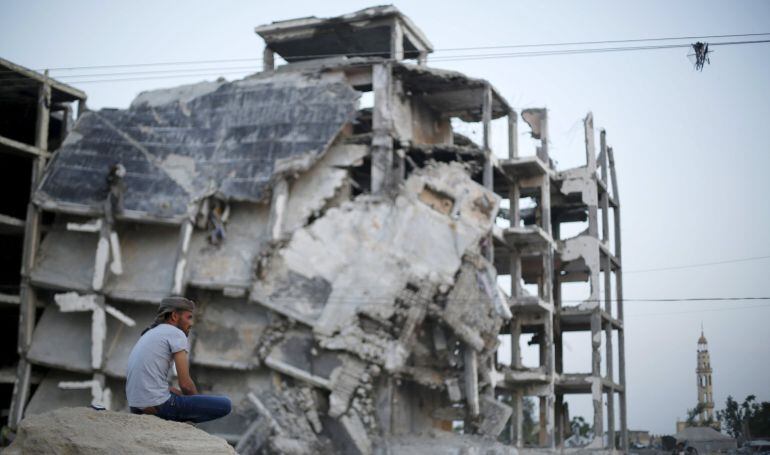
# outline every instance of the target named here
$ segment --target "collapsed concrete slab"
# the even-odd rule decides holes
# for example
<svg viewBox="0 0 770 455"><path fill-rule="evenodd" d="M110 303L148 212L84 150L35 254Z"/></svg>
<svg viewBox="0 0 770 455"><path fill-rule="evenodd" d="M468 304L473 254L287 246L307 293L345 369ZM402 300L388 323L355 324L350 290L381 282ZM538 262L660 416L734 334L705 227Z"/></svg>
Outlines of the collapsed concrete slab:
<svg viewBox="0 0 770 455"><path fill-rule="evenodd" d="M104 109L98 112L89 111L83 115L50 166L34 199L39 205L53 210L98 215L108 192L105 171L120 163L125 169L122 216L126 218L178 222L190 212L190 205L211 194L219 194L226 199L255 202L264 200L274 179L283 174L307 170L325 151L345 122L352 120L358 95L346 82L330 75L311 80L299 73L277 78L261 75L234 82L207 83L146 93L138 97L128 110Z"/></svg>
<svg viewBox="0 0 770 455"><path fill-rule="evenodd" d="M491 227L499 198L470 181L460 165L441 165L411 177L395 201L361 198L329 212L307 228L296 231L288 245L275 253L263 279L256 282L251 293L251 299L274 310L310 325L321 335L331 336L350 324L359 312L375 319L387 319L393 316L395 299L410 281L425 280L448 289L453 282L465 250L478 250L478 242ZM297 283L298 279L308 283L298 289L288 283ZM369 283L364 289L359 283ZM465 185L459 186L464 178Z"/></svg>

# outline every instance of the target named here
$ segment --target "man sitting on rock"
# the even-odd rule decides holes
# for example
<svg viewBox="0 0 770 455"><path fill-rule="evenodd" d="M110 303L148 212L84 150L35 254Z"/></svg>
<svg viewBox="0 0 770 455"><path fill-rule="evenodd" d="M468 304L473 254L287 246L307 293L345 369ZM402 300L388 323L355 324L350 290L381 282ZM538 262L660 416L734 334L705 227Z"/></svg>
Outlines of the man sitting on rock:
<svg viewBox="0 0 770 455"><path fill-rule="evenodd" d="M231 413L231 400L224 396L199 395L189 371L189 332L193 322L195 303L183 297L167 297L161 302L156 319L142 334L129 356L127 368L126 395L131 412L135 414L150 414L167 420L199 423L219 418ZM173 359L176 369L180 390L169 386L168 378Z"/></svg>

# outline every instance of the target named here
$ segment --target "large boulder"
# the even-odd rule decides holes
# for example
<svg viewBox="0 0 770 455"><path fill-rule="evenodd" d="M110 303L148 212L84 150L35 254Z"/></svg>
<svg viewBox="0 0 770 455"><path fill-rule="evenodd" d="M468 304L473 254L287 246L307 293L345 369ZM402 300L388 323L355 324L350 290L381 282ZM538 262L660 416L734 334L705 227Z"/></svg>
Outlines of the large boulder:
<svg viewBox="0 0 770 455"><path fill-rule="evenodd" d="M223 439L211 435L189 424L167 421L150 415L137 415L108 411L97 411L90 408L80 407L76 408L62 408L48 413L30 416L21 422L17 435L13 443L4 453L9 455L28 454L178 454L235 454L234 449Z"/></svg>

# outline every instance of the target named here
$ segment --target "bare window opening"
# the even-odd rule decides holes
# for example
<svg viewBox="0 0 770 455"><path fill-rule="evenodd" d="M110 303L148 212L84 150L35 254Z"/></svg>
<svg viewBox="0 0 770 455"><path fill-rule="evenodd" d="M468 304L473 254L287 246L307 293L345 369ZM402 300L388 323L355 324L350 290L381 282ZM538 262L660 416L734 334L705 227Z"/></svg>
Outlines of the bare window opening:
<svg viewBox="0 0 770 455"><path fill-rule="evenodd" d="M590 284L587 282L562 282L560 287L561 295L561 308L574 307L578 306L590 297Z"/></svg>
<svg viewBox="0 0 770 455"><path fill-rule="evenodd" d="M537 201L535 198L531 197L524 197L519 200L520 210L527 209L533 209L537 207Z"/></svg>
<svg viewBox="0 0 770 455"><path fill-rule="evenodd" d="M585 374L591 372L591 358L592 354L591 333L584 331L579 332L562 332L563 373L581 373Z"/></svg>
<svg viewBox="0 0 770 455"><path fill-rule="evenodd" d="M591 429L593 425L593 401L590 394L571 394L564 396L564 401L565 409L568 413L570 421L564 431L566 438L573 438L574 446L584 446L588 444L592 441L592 433Z"/></svg>
<svg viewBox="0 0 770 455"><path fill-rule="evenodd" d="M536 447L540 446L540 436L539 432L540 424L540 401L539 397L524 397L522 405L523 414L522 429L522 438L525 447Z"/></svg>
<svg viewBox="0 0 770 455"><path fill-rule="evenodd" d="M599 221L600 219L599 233L601 240L605 242L610 247L610 251L613 251L614 245L614 230L613 217L612 213L613 209L610 206L607 211L599 210ZM607 217L607 230L605 233L604 226L605 222L604 218Z"/></svg>
<svg viewBox="0 0 770 455"><path fill-rule="evenodd" d="M497 362L500 365L511 366L511 335L498 335L499 344L498 348L496 352Z"/></svg>
<svg viewBox="0 0 770 455"><path fill-rule="evenodd" d="M588 230L589 226L588 221L574 221L572 222L564 222L560 223L559 228L559 240L563 240L575 237L582 234Z"/></svg>
<svg viewBox="0 0 770 455"><path fill-rule="evenodd" d="M371 108L366 108L357 111L355 120L352 125L352 135L364 135L372 132L372 117L373 113Z"/></svg>
<svg viewBox="0 0 770 455"><path fill-rule="evenodd" d="M520 222L520 226L533 225L537 223L537 211L538 201L533 197L526 196L519 199Z"/></svg>
<svg viewBox="0 0 770 455"><path fill-rule="evenodd" d="M521 294L526 295L537 296L538 294L538 288L537 284L531 283L524 283L522 287L523 293Z"/></svg>
<svg viewBox="0 0 770 455"><path fill-rule="evenodd" d="M498 286L505 290L506 294L510 296L511 284L511 279L510 275L498 275L497 278L497 282Z"/></svg>
<svg viewBox="0 0 770 455"><path fill-rule="evenodd" d="M473 142L476 146L481 147L483 146L483 126L482 122L465 122L457 118L451 118L451 124L453 132L461 135Z"/></svg>
<svg viewBox="0 0 770 455"><path fill-rule="evenodd" d="M371 192L371 158L368 156L364 157L362 165L351 168L350 171L351 196L355 197L361 194L367 194Z"/></svg>
<svg viewBox="0 0 770 455"><path fill-rule="evenodd" d="M541 140L533 138L530 129L524 121L520 118L518 123L519 127L519 140L518 142L519 156L535 156L536 154L537 148L541 146Z"/></svg>
<svg viewBox="0 0 770 455"><path fill-rule="evenodd" d="M540 365L540 358L539 339L537 334L523 334L519 339L520 350L522 361L522 365L527 368L538 368Z"/></svg>
<svg viewBox="0 0 770 455"><path fill-rule="evenodd" d="M370 109L374 107L374 91L369 91L367 92L362 92L359 101L359 109L366 109L366 108Z"/></svg>
<svg viewBox="0 0 770 455"><path fill-rule="evenodd" d="M490 130L491 128L490 137L490 146L492 151L495 156L501 159L506 159L509 157L508 142L508 118L504 116L491 121Z"/></svg>
<svg viewBox="0 0 770 455"><path fill-rule="evenodd" d="M500 203L500 208L494 223L501 228L506 228L510 227L511 222L510 205L510 199L503 199Z"/></svg>

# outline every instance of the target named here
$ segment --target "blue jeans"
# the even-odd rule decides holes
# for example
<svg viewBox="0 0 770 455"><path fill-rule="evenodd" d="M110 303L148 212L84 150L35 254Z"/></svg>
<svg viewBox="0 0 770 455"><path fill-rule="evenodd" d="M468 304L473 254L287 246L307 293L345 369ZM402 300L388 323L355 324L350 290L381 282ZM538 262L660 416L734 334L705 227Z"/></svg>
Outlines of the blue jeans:
<svg viewBox="0 0 770 455"><path fill-rule="evenodd" d="M199 423L208 421L223 417L227 415L231 412L231 401L227 396L197 395L181 396L172 393L170 398L164 403L158 406L158 411L156 416L166 420Z"/></svg>

